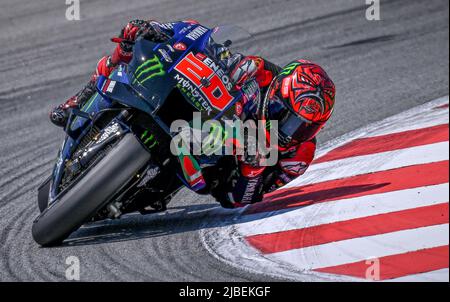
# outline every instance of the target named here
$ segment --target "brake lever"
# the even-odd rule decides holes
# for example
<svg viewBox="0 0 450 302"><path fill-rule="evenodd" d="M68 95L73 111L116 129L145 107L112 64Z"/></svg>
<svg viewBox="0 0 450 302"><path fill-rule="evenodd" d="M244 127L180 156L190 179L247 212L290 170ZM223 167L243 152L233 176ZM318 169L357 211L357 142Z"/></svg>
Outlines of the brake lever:
<svg viewBox="0 0 450 302"><path fill-rule="evenodd" d="M135 41L128 40L118 37L114 37L110 39L113 43L117 43L119 44L123 42L129 44L134 45L135 43Z"/></svg>

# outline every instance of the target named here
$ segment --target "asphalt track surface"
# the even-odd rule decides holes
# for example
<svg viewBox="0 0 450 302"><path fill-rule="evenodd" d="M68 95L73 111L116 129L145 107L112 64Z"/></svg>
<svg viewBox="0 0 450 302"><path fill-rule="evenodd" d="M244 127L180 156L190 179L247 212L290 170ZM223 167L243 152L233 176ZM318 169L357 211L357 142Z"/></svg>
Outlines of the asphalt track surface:
<svg viewBox="0 0 450 302"><path fill-rule="evenodd" d="M78 256L81 263L81 280L88 281L268 281L276 279L262 275L257 275L231 267L214 258L203 248L198 231L214 224L214 220L227 218L211 216L210 210L218 205L209 198L201 198L185 190L174 199L168 212L151 216L131 215L120 220L91 224L73 234L63 246L54 248L40 248L31 238L31 223L38 213L36 202L36 186L50 173L63 133L48 122L47 114L50 108L76 92L87 80L99 57L110 52L114 46L108 39L117 33L126 21L133 18L151 18L164 21L194 18L207 25L235 23L253 34L252 40L237 42L236 49L249 54L259 54L281 65L298 58L305 58L322 64L337 85L336 109L331 121L319 137L321 143L370 123L444 95L448 95L449 49L448 0L381 0L381 21L368 22L365 18L365 0L296 0L290 1L262 0L200 1L188 0L152 1L138 0L116 1L109 0L81 1L81 21L68 22L65 18L66 2L58 0L0 0L0 264L0 281L65 280L66 256Z"/></svg>

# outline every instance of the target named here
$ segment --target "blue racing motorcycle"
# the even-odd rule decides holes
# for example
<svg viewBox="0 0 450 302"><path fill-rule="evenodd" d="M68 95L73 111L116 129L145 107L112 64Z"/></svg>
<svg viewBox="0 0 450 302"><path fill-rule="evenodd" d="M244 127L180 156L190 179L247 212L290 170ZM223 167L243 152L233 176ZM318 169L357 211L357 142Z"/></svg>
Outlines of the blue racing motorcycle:
<svg viewBox="0 0 450 302"><path fill-rule="evenodd" d="M228 47L232 41L218 41L224 29L219 27L212 29L197 24L181 23L174 27L175 35L166 42L155 43L140 37L134 44L132 62L117 67L109 78L100 77L97 82L97 92L79 109L73 109L65 130L66 136L59 151L52 175L38 187L38 203L41 214L33 221L32 232L34 240L42 246L59 244L86 222L118 218L125 213L138 212L146 214L165 210L172 196L184 186L202 194L211 194L215 191L223 189L236 167L236 159L232 156L208 156L202 160L189 154L174 154L170 148L171 141L177 133L170 130L171 123L176 120L192 121L194 112L200 112L203 119L214 120L233 120L238 118L235 107L242 99L260 97L250 89L237 90L231 85L228 73L221 65L217 57L217 45Z"/></svg>

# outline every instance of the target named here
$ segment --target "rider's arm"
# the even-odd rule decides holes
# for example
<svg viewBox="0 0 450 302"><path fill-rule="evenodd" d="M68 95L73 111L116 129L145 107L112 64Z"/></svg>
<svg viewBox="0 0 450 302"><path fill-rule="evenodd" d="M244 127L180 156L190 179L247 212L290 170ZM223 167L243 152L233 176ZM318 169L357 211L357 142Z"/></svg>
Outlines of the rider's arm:
<svg viewBox="0 0 450 302"><path fill-rule="evenodd" d="M296 178L304 174L314 158L316 147L316 139L300 144L296 149L282 157L277 164L278 168L275 176L270 184L265 184L266 180L264 175L265 167L260 167L241 161L240 164L240 175L236 182L233 192L228 195L230 203L234 207L261 201L264 194L268 193L282 187Z"/></svg>
<svg viewBox="0 0 450 302"><path fill-rule="evenodd" d="M132 57L132 49L135 41L139 36L143 36L147 39L156 42L165 41L174 34L173 27L178 22L160 23L156 21L132 20L122 29L118 37L111 39L117 43L116 47L111 57L111 64L116 65L122 62L129 63Z"/></svg>
<svg viewBox="0 0 450 302"><path fill-rule="evenodd" d="M236 61L230 63L231 71L231 77L236 86L240 87L245 83L252 79L256 79L257 82L260 88L264 88L269 86L274 77L278 74L281 69L280 67L274 64L269 61L257 56L245 56L240 55Z"/></svg>
<svg viewBox="0 0 450 302"><path fill-rule="evenodd" d="M222 206L231 208L238 207L257 202L261 201L264 193L263 190L263 176L265 167L256 167L240 161L239 167L240 171L239 176L236 181L232 191L227 194L229 195L225 197L225 202L221 201Z"/></svg>
<svg viewBox="0 0 450 302"><path fill-rule="evenodd" d="M277 176L274 180L272 185L267 193L279 188L285 185L293 180L298 177L304 174L310 165L314 158L315 153L316 149L316 141L315 139L305 142L299 145L295 151L284 157L279 161L278 166L279 167Z"/></svg>

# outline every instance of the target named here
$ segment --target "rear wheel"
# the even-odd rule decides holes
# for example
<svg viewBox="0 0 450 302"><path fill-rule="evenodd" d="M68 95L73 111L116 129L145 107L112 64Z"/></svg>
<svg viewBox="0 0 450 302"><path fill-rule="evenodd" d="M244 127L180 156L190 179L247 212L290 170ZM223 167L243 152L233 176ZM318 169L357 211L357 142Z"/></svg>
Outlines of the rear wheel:
<svg viewBox="0 0 450 302"><path fill-rule="evenodd" d="M38 216L33 223L32 230L32 234L35 241L39 244L45 246L54 245L61 242L77 229L86 221L93 217L99 210L107 204L118 190L127 184L130 179L150 160L150 154L141 144L133 134L129 133L124 136L112 149L67 192L58 200L55 201Z"/></svg>

